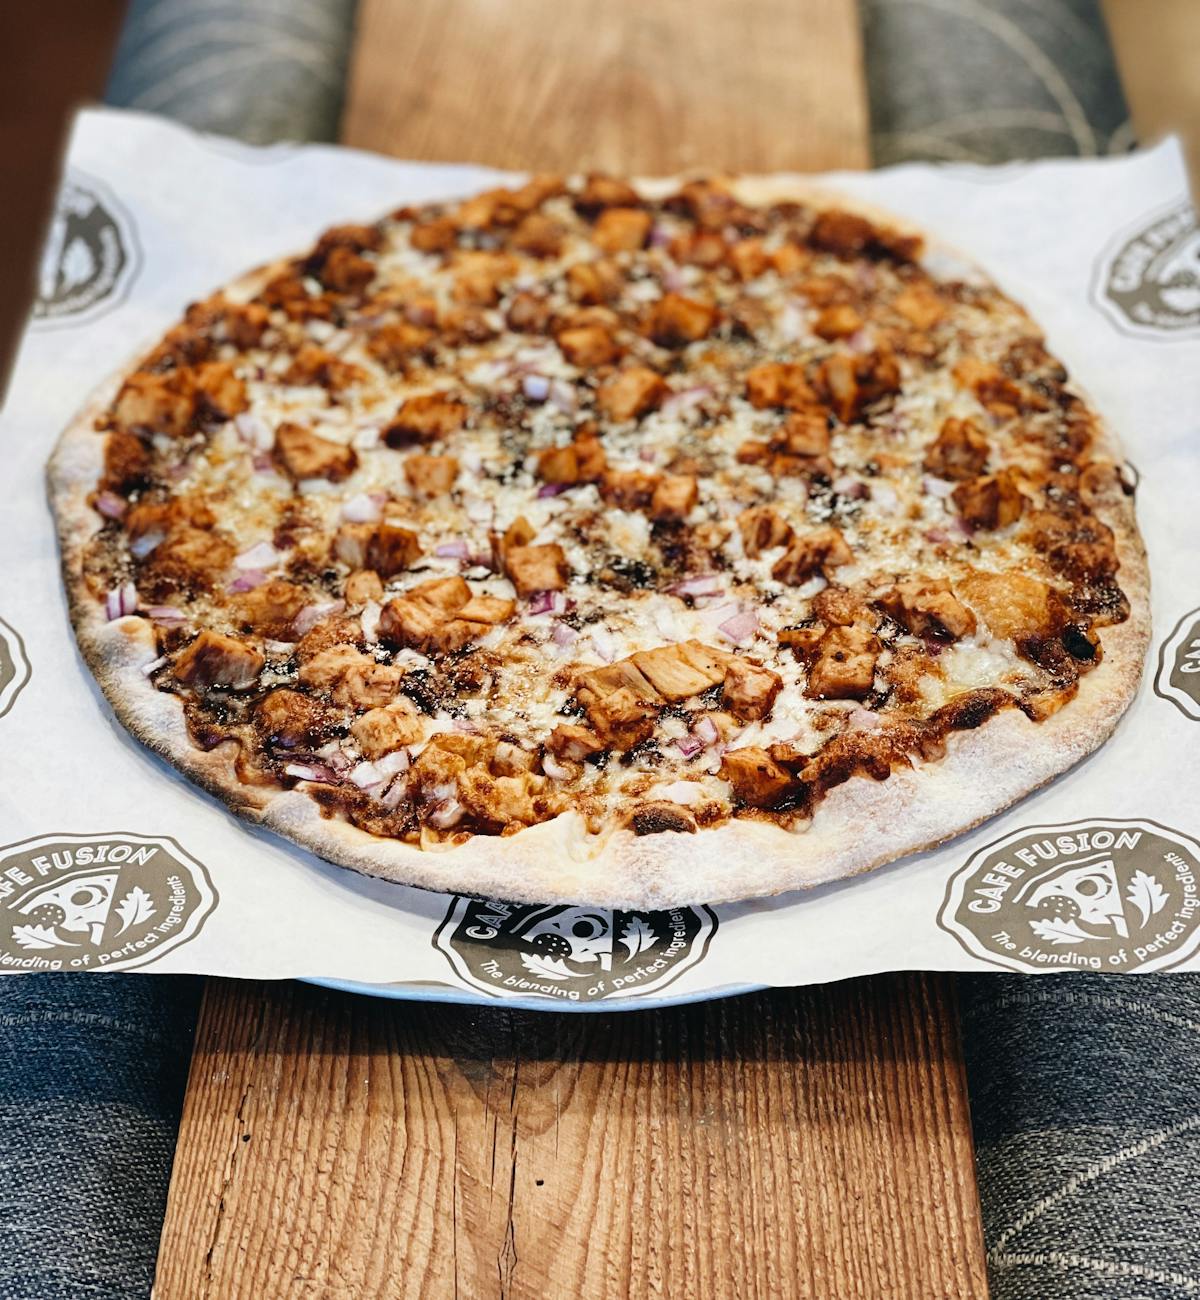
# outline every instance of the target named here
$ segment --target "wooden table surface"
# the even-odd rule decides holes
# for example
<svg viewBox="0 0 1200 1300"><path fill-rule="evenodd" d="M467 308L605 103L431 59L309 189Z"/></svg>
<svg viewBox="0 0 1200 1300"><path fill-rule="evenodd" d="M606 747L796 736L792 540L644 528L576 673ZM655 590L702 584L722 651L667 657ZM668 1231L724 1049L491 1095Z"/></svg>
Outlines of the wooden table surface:
<svg viewBox="0 0 1200 1300"><path fill-rule="evenodd" d="M969 1117L951 986L945 977L897 976L651 1012L577 1015L383 1002L299 986L210 981L200 1019L154 1290L158 1300L485 1296L955 1297L987 1296ZM866 108L855 0L517 0L362 0L343 138L345 143L411 158L467 159L518 168L669 173L690 167L815 170L868 164Z"/></svg>

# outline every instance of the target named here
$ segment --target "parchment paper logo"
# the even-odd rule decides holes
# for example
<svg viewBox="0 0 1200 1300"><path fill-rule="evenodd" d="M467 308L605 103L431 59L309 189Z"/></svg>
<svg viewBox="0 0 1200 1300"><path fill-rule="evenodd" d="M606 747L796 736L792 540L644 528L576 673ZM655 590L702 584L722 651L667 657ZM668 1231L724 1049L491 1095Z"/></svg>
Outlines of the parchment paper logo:
<svg viewBox="0 0 1200 1300"><path fill-rule="evenodd" d="M1159 662L1154 684L1155 693L1162 698L1171 701L1190 719L1200 722L1200 608L1183 616L1160 651Z"/></svg>
<svg viewBox="0 0 1200 1300"><path fill-rule="evenodd" d="M1200 228L1193 205L1185 197L1157 215L1143 220L1137 229L1118 238L1099 264L1094 295L1097 302L1119 328L1147 338L1176 338L1200 331Z"/></svg>
<svg viewBox="0 0 1200 1300"><path fill-rule="evenodd" d="M653 912L612 910L570 906L538 906L456 897L434 937L434 946L445 954L462 981L500 998L539 996L577 1002L646 995L659 990L702 959L718 923L716 915L707 907L685 907Z"/></svg>
<svg viewBox="0 0 1200 1300"><path fill-rule="evenodd" d="M31 673L30 664L21 638L14 628L0 618L0 718L10 711L17 697L29 679Z"/></svg>
<svg viewBox="0 0 1200 1300"><path fill-rule="evenodd" d="M122 300L139 267L140 258L131 218L102 183L74 172L63 184L43 252L39 278L39 289L31 317L36 324L81 324L95 319Z"/></svg>
<svg viewBox="0 0 1200 1300"><path fill-rule="evenodd" d="M170 838L125 834L73 835L58 833L0 848L0 972L121 969L148 964L196 936L218 898L205 868Z"/></svg>
<svg viewBox="0 0 1200 1300"><path fill-rule="evenodd" d="M1023 829L979 851L952 879L938 920L973 956L1017 970L1086 969L1125 972L1162 970L1181 963L1200 946L1200 843L1188 835L1147 820L1096 820Z"/></svg>

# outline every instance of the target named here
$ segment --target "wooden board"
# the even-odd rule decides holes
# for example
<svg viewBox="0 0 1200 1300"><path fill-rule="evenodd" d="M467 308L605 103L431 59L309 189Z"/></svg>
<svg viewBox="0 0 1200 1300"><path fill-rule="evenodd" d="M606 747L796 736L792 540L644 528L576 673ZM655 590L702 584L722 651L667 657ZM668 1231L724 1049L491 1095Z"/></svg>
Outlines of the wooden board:
<svg viewBox="0 0 1200 1300"><path fill-rule="evenodd" d="M192 1070L156 1284L157 1300L390 1297L755 1296L986 1296L965 1092L945 980L891 976L800 992L782 991L660 1012L595 1015L544 1014L382 1003L295 985L209 983Z"/></svg>
<svg viewBox="0 0 1200 1300"><path fill-rule="evenodd" d="M917 975L766 994L664 1012L574 1016L375 1002L294 986L211 982L202 1012L164 1230L155 1293L159 1300L399 1297L849 1296L985 1297L986 1279L967 1102L949 980ZM363 0L343 135L348 143L408 157L478 160L503 166L573 170L597 167L660 174L695 166L758 170L866 165L865 99L854 0L692 0L518 0Z"/></svg>

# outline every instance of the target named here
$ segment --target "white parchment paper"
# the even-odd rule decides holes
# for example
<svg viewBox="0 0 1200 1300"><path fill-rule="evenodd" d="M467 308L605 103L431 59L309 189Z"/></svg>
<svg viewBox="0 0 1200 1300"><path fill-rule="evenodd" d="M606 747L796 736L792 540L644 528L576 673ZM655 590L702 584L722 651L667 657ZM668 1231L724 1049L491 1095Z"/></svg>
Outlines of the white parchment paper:
<svg viewBox="0 0 1200 1300"><path fill-rule="evenodd" d="M251 266L304 247L327 225L496 183L495 174L475 166L411 164L318 145L252 148L135 114L95 110L80 115L70 147L63 198L43 266L41 302L23 342L0 430L0 766L0 970L131 968L254 977L327 977L431 992L541 999L542 1006L698 996L732 986L805 984L894 969L1200 969L1200 698L1200 240L1176 143L1119 159L980 167L916 166L829 178L830 183L907 216L976 259L1045 326L1050 344L1119 432L1140 481L1136 502L1153 572L1154 643L1138 699L1110 742L1077 769L956 842L840 885L769 900L648 915L494 906L369 881L244 825L122 732L78 656L66 612L42 473L55 439L95 385L171 324L185 306Z"/></svg>

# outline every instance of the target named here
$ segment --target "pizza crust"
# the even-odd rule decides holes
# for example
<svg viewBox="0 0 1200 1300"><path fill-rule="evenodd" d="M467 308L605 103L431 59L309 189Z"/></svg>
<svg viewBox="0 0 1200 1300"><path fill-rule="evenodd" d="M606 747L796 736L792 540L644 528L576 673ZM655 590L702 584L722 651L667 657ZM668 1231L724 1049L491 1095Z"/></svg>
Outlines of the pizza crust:
<svg viewBox="0 0 1200 1300"><path fill-rule="evenodd" d="M473 836L466 844L429 850L372 835L347 822L327 817L301 787L286 791L247 786L236 777L232 743L204 752L191 742L180 699L157 689L142 669L158 655L149 623L133 616L108 622L83 578L83 550L102 524L87 500L102 472L103 440L94 434L94 420L107 410L130 367L124 368L98 388L61 437L48 465L48 489L57 524L70 615L83 656L121 723L139 740L242 817L360 873L426 889L518 901L646 909L774 895L846 878L942 843L971 829L1074 766L1106 741L1137 692L1150 636L1149 573L1131 499L1115 488L1093 511L1114 533L1121 585L1131 605L1127 621L1103 629L1104 659L1081 679L1076 697L1048 719L1036 724L1014 708L1002 711L973 731L950 733L944 759L895 770L885 782L854 776L825 795L807 829L792 833L769 821L742 817L692 834L635 835L622 829L601 837L585 835L580 817L569 813L509 836ZM754 205L789 200L860 213L906 234L924 233L880 209L790 176L739 178L731 187L739 198ZM249 298L286 264L282 261L246 274L224 290L238 302ZM924 260L982 276L970 259L927 238ZM1099 418L1096 453L1120 466L1124 455L1112 430ZM647 198L672 190L682 178L637 181Z"/></svg>

